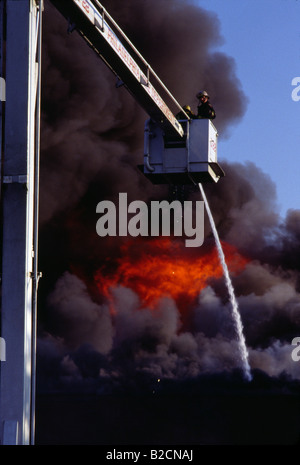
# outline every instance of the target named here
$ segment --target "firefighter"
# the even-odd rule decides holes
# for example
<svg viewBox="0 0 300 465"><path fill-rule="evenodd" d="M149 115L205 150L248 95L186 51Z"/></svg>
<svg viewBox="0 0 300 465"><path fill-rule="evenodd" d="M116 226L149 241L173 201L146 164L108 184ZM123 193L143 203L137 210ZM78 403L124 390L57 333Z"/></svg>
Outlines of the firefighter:
<svg viewBox="0 0 300 465"><path fill-rule="evenodd" d="M199 101L197 114L197 118L215 119L216 115L214 109L210 103L209 102L209 96L207 92L205 91L200 91L196 96Z"/></svg>
<svg viewBox="0 0 300 465"><path fill-rule="evenodd" d="M183 108L184 112L191 118L196 118L196 116L191 109L192 108L188 105L184 105ZM181 110L176 116L177 119L181 120L185 120L187 119L185 115Z"/></svg>

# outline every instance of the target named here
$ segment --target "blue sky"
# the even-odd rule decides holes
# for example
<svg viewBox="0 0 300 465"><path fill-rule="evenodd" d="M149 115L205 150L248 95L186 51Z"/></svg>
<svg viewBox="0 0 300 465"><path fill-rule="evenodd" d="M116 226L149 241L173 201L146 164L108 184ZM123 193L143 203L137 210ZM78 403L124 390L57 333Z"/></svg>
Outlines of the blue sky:
<svg viewBox="0 0 300 465"><path fill-rule="evenodd" d="M225 159L231 162L242 162L251 161L270 177L276 186L279 212L284 217L288 209L300 209L300 101L292 100L292 90L297 91L296 86L292 86L292 79L300 76L300 0L197 0L199 6L216 14L220 22L220 30L224 43L215 49L232 57L236 64L236 74L249 101L246 113L240 123L231 128L229 138L224 140L220 137L218 151L219 162Z"/></svg>

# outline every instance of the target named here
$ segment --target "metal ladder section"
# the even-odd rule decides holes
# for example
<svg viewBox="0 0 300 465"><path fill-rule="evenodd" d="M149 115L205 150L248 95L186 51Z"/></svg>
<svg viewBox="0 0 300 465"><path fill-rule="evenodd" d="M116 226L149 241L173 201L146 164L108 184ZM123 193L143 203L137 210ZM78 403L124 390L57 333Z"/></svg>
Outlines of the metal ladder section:
<svg viewBox="0 0 300 465"><path fill-rule="evenodd" d="M37 270L38 262L38 204L40 133L41 54L41 47L43 0L16 1L12 0L0 0L0 70L6 83L5 105L2 105L1 120L1 214L2 218L1 237L1 335L6 345L6 358L0 362L0 445L26 445L34 443L35 423L35 371L37 288L40 275Z"/></svg>
<svg viewBox="0 0 300 465"><path fill-rule="evenodd" d="M179 110L185 113L183 109L157 75L114 20L98 0L50 0L53 4L69 22L69 32L76 30L89 44L124 85L152 119L162 127L166 134L171 134L183 137L184 133L183 129L164 99L168 100L169 104L176 109L176 114ZM152 83L165 95L163 99Z"/></svg>

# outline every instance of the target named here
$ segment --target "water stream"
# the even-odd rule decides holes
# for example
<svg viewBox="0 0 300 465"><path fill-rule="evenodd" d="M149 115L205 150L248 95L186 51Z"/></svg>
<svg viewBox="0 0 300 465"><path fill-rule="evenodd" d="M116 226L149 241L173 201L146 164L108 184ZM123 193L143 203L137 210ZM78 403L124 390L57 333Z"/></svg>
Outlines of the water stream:
<svg viewBox="0 0 300 465"><path fill-rule="evenodd" d="M251 369L248 360L248 351L246 345L245 338L243 332L243 327L239 311L238 303L235 295L234 290L226 262L224 253L210 208L202 185L203 184L199 183L199 188L204 201L207 212L209 219L216 243L219 257L222 265L223 271L225 278L226 284L229 294L232 311L232 315L234 322L238 343L239 351L241 357L243 372L246 380L250 381L252 380Z"/></svg>

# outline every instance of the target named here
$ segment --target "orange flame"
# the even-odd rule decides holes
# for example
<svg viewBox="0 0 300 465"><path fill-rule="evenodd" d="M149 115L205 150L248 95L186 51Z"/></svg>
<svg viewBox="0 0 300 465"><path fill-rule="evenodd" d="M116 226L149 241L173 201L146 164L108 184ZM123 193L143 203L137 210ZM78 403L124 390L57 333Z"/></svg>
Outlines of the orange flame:
<svg viewBox="0 0 300 465"><path fill-rule="evenodd" d="M104 266L98 270L95 275L96 284L101 294L111 300L111 288L120 285L130 288L137 293L143 305L153 308L159 299L166 296L173 298L181 311L190 306L203 288L207 286L208 278L220 278L223 272L216 249L211 247L209 251L198 249L187 249L182 242L173 240L168 237L160 237L149 241L128 240L121 248L121 256L117 260L115 271L107 271ZM231 273L239 272L245 267L247 260L239 254L233 246L223 242L224 253Z"/></svg>

